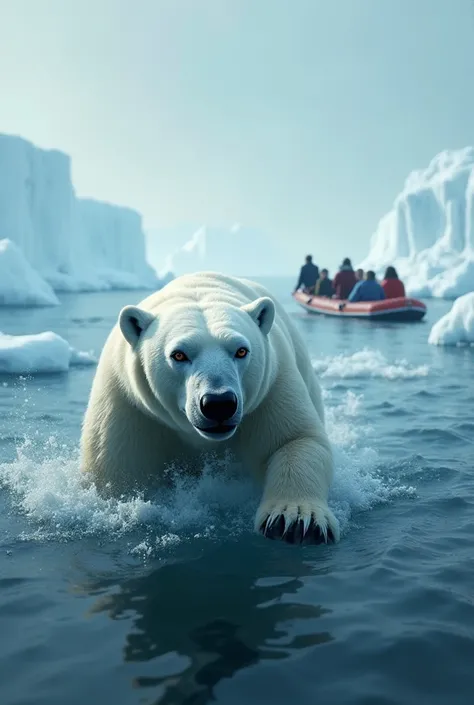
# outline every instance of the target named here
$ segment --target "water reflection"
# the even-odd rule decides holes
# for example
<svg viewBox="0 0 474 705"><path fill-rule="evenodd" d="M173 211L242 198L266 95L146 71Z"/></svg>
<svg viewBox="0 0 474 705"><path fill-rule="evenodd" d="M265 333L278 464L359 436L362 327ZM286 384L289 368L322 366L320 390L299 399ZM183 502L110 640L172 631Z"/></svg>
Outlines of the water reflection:
<svg viewBox="0 0 474 705"><path fill-rule="evenodd" d="M207 551L193 561L168 563L143 575L126 579L118 586L94 580L86 587L89 594L107 589L93 606L92 613L107 613L111 619L130 619L133 625L128 632L123 650L124 662L139 664L133 677L134 688L156 688L153 702L165 705L202 705L215 699L215 688L224 679L230 679L238 672L264 660L285 659L296 651L331 641L333 637L315 621L329 611L317 605L307 604L298 593L306 576L327 572L324 563L315 567L302 561L304 553L265 546L256 550L232 549L237 555L231 556L229 547L223 546Z"/></svg>

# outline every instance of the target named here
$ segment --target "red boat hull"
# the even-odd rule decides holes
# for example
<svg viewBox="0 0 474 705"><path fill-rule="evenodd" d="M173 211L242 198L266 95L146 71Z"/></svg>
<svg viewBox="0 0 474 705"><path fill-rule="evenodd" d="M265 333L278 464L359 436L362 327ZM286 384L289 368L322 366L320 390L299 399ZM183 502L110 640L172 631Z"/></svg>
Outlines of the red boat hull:
<svg viewBox="0 0 474 705"><path fill-rule="evenodd" d="M407 321L419 321L426 315L426 307L424 303L416 299L405 297L369 302L362 302L352 303L346 300L333 299L297 292L293 296L296 302L300 305L309 313L350 318L358 318L378 320Z"/></svg>

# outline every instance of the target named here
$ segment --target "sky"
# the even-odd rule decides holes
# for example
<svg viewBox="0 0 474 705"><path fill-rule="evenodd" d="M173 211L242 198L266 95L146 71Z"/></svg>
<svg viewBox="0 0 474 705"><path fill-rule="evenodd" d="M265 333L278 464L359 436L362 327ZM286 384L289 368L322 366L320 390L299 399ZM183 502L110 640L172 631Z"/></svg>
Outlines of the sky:
<svg viewBox="0 0 474 705"><path fill-rule="evenodd" d="M152 238L159 228L174 232L187 225L230 225L237 222L263 231L288 254L288 266L292 272L310 251L319 265L335 268L344 256L361 259L366 255L370 237L412 169L424 167L439 150L474 145L474 0L104 0L0 0L0 132L19 134L41 147L62 149L73 157L73 180L78 194L125 205L141 210Z"/></svg>

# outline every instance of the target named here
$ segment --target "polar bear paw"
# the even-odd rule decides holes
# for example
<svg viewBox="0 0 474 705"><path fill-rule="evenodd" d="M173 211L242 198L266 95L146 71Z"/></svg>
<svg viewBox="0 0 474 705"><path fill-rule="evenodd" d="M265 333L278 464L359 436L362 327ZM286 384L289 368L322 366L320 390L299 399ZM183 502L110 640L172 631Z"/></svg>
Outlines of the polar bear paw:
<svg viewBox="0 0 474 705"><path fill-rule="evenodd" d="M308 544L335 543L339 541L340 534L338 522L327 505L319 502L298 502L266 501L258 509L255 521L255 528L267 538L274 540L280 540L293 544Z"/></svg>

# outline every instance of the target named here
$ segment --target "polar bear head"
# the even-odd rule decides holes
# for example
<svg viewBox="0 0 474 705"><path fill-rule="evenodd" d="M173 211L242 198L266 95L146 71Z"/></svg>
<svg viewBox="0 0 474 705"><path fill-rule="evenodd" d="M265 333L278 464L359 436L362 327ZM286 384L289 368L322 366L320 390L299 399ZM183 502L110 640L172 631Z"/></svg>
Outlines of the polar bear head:
<svg viewBox="0 0 474 705"><path fill-rule="evenodd" d="M232 437L245 415L254 410L263 399L276 373L268 336L274 322L275 305L269 297L262 297L242 306L212 302L208 304L188 300L162 306L155 314L135 306L126 306L119 315L119 326L135 363L127 368L127 374L134 376L131 387L152 412L163 422L211 441L223 441Z"/></svg>

